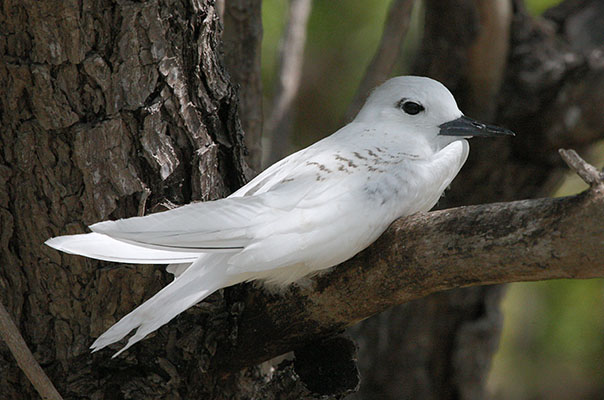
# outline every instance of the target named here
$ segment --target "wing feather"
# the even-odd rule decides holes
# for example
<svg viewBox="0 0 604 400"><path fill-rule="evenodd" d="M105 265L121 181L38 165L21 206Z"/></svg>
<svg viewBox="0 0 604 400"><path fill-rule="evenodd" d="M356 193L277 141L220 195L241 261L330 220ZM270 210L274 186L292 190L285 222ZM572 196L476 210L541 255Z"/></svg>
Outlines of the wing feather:
<svg viewBox="0 0 604 400"><path fill-rule="evenodd" d="M106 235L118 240L145 247L176 251L192 252L197 251L234 250L243 248L255 238L257 228L286 217L289 211L295 208L310 190L317 190L316 186L307 184L308 177L284 182L271 190L254 196L234 197L212 201L194 203L171 210L146 216L100 222L89 227L94 232Z"/></svg>
<svg viewBox="0 0 604 400"><path fill-rule="evenodd" d="M196 253L176 252L157 249L151 249L126 243L98 233L91 233L87 234L70 235L57 237L47 240L45 244L58 250L71 254L79 255L101 260L114 262L143 264L189 263L196 260L200 254Z"/></svg>

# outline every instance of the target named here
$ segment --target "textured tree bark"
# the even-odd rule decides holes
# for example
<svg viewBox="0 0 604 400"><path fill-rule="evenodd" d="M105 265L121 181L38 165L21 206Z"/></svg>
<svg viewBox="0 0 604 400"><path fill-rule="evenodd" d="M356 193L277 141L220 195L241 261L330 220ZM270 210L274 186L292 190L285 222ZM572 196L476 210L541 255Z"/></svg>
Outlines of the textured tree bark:
<svg viewBox="0 0 604 400"><path fill-rule="evenodd" d="M604 72L601 53L597 48L603 45L602 36L595 34L604 16L604 12L599 1L567 1L547 12L544 20L535 20L527 14L521 1L513 1L509 44L507 48L496 40L484 45L483 35L509 31L499 20L484 20L484 11L500 15L497 19L506 19L507 2L478 0L446 1L426 1L426 29L421 53L417 59L416 73L439 79L452 89L461 109L468 115L494 121L513 129L518 135L512 140L472 141L470 158L439 204L441 208L462 205L548 196L561 177L561 166L557 148L572 147L582 150L604 135L602 114L594 104L603 104ZM360 343L359 362L363 383L357 398L484 399L484 385L492 355L497 346L502 320L498 306L503 290L499 285L443 292L390 310L353 328L354 337ZM475 70L486 62L504 75L490 74L477 76ZM476 98L477 89L491 96Z"/></svg>
<svg viewBox="0 0 604 400"><path fill-rule="evenodd" d="M150 211L167 201L178 204L225 196L244 182L243 146L235 93L224 72L219 56L220 25L210 1L166 1L142 2L6 1L0 11L0 92L2 133L0 137L0 296L34 354L65 398L175 398L214 391L213 375L199 379L214 342L212 329L206 326L205 335L198 334L204 319L218 326L231 318L218 312L209 317L199 310L182 319L125 359L113 363L104 355L92 358L87 348L94 337L165 284L168 276L158 268L142 266L118 266L60 254L43 245L46 238L59 234L82 232L87 224L104 219L136 215L140 205ZM2 342L0 346L0 391L4 399L35 398L35 393ZM227 303L217 295L214 307L222 311Z"/></svg>

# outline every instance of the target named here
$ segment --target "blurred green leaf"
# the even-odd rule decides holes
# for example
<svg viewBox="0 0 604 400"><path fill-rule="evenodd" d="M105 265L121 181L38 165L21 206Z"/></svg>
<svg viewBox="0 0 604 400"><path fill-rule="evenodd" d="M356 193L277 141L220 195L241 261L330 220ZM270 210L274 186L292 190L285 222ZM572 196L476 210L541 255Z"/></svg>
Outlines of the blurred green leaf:
<svg viewBox="0 0 604 400"><path fill-rule="evenodd" d="M539 15L549 8L561 3L562 0L526 0L525 3L528 10L531 14L535 15Z"/></svg>

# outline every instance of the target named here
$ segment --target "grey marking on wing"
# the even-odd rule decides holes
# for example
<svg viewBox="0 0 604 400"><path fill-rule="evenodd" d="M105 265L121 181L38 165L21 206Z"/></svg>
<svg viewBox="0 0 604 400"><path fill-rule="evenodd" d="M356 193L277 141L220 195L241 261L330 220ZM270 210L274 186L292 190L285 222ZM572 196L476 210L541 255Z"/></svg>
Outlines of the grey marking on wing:
<svg viewBox="0 0 604 400"><path fill-rule="evenodd" d="M339 171L345 172L349 174L353 173L347 168L346 167L344 164L340 164L338 168Z"/></svg>
<svg viewBox="0 0 604 400"><path fill-rule="evenodd" d="M346 162L348 165L348 167L355 168L357 168L357 166L353 161L338 154L336 154L335 157L336 160Z"/></svg>
<svg viewBox="0 0 604 400"><path fill-rule="evenodd" d="M419 155L403 152L398 152L397 155L401 156L405 156L410 157L416 159L420 158L420 156Z"/></svg>
<svg viewBox="0 0 604 400"><path fill-rule="evenodd" d="M378 202L382 205L384 205L390 197L388 191L381 187L376 185L367 185L363 188L366 193L372 202Z"/></svg>
<svg viewBox="0 0 604 400"><path fill-rule="evenodd" d="M403 181L398 182L390 180L383 180L379 184L374 181L370 181L366 183L363 187L363 189L370 201L382 205L390 201L395 201L398 197L402 186L405 186Z"/></svg>
<svg viewBox="0 0 604 400"><path fill-rule="evenodd" d="M377 172L382 173L386 171L383 169L378 168L368 164L365 164L365 168L366 167L368 171L373 172Z"/></svg>
<svg viewBox="0 0 604 400"><path fill-rule="evenodd" d="M307 161L306 164L307 165L311 166L312 165L316 166L319 170L327 173L331 173L332 171L323 164L316 162Z"/></svg>
<svg viewBox="0 0 604 400"><path fill-rule="evenodd" d="M367 158L363 156L359 153L355 151L354 153L353 151L353 155L357 158L363 160L367 160Z"/></svg>
<svg viewBox="0 0 604 400"><path fill-rule="evenodd" d="M371 156L375 158L379 158L379 157L376 153L369 149L366 149L367 153Z"/></svg>

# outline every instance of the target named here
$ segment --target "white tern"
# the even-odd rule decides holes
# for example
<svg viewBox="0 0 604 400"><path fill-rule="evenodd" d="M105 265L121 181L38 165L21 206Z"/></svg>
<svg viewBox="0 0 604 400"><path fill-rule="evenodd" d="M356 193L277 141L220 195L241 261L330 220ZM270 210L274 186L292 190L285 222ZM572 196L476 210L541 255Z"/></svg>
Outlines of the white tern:
<svg viewBox="0 0 604 400"><path fill-rule="evenodd" d="M124 263L169 264L168 270L175 273L175 279L146 302L125 316L99 337L91 346L94 352L122 339L133 330L138 329L116 356L187 309L219 289L245 281L258 280L283 286L336 265L350 258L373 243L395 219L432 208L457 174L468 156L469 144L465 139L474 136L497 136L514 135L509 130L477 122L463 115L451 93L440 82L424 77L404 76L390 79L374 90L354 120L330 136L277 162L227 198L214 201L199 202L147 216L100 222L90 226L92 233L57 237L48 240L46 244L58 250L97 259Z"/></svg>

